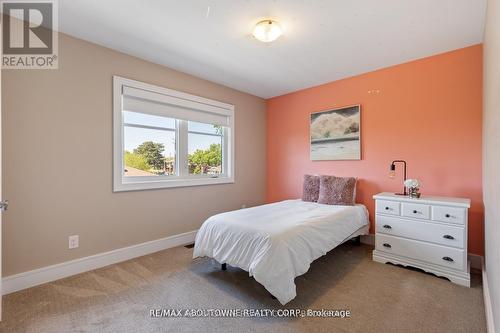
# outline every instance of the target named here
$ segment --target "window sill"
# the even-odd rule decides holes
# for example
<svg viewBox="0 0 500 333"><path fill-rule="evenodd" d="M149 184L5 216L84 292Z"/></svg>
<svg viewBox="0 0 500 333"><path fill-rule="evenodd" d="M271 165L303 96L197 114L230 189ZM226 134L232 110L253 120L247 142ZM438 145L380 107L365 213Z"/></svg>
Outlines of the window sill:
<svg viewBox="0 0 500 333"><path fill-rule="evenodd" d="M234 177L222 177L218 178L204 178L182 179L176 179L166 180L164 179L156 181L124 181L114 184L114 192L132 191L147 190L151 189L174 188L179 187L202 186L210 185L227 184L234 183Z"/></svg>

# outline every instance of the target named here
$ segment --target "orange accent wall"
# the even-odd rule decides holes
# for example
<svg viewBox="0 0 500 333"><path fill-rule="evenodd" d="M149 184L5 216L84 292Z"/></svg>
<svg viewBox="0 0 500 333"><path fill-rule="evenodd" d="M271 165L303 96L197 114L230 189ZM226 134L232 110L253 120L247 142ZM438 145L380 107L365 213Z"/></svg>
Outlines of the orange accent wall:
<svg viewBox="0 0 500 333"><path fill-rule="evenodd" d="M359 177L357 201L366 205L370 211L371 229L373 234L374 201L371 196L382 191L396 192L402 189L402 177L399 172L393 180L388 177L390 162L395 159L405 159L408 163L408 178L418 178L422 182L421 191L424 195L437 195L471 198L472 204L469 214L469 252L484 255L482 182L482 44L469 47L387 68L269 99L267 103L267 198L268 202L300 197L302 192L302 176L307 173ZM354 104L361 104L361 145L362 161L311 161L309 155L309 117L312 112ZM379 93L367 93L371 90L379 90Z"/></svg>

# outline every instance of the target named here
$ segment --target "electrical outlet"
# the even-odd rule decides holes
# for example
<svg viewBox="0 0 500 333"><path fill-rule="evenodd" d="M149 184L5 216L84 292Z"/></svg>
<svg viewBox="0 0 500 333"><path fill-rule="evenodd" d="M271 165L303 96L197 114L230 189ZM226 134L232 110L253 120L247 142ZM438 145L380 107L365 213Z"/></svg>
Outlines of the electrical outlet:
<svg viewBox="0 0 500 333"><path fill-rule="evenodd" d="M69 236L68 243L68 248L71 249L78 248L79 246L79 235L71 235L73 236Z"/></svg>
<svg viewBox="0 0 500 333"><path fill-rule="evenodd" d="M241 204L241 209L245 209L246 207L246 206L244 203L242 206Z"/></svg>

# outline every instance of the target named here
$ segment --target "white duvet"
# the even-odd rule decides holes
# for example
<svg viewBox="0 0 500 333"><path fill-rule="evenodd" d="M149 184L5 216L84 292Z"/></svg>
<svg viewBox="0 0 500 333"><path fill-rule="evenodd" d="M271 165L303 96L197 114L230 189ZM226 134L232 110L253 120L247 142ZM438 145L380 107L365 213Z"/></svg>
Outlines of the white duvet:
<svg viewBox="0 0 500 333"><path fill-rule="evenodd" d="M348 206L334 206L296 200L287 200L281 202L214 215L205 221L196 236L193 258L207 256L215 259L219 262L244 269L260 283L284 305L296 297L295 277L305 274L313 261L337 246L369 223L367 210L364 205ZM361 234L368 232L366 227Z"/></svg>

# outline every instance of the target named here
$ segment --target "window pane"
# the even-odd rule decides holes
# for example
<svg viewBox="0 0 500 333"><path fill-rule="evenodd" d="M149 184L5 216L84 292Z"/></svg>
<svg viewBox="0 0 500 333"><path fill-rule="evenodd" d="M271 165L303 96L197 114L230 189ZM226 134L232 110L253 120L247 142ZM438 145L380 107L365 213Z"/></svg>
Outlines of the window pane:
<svg viewBox="0 0 500 333"><path fill-rule="evenodd" d="M210 124L191 121L189 121L188 124L188 131L193 132L199 132L203 133L210 134L222 135L222 126Z"/></svg>
<svg viewBox="0 0 500 333"><path fill-rule="evenodd" d="M133 124L138 125L159 127L166 128L175 129L176 125L175 123L175 119L171 118L164 117L134 112L127 111L123 111L123 122L126 124Z"/></svg>
<svg viewBox="0 0 500 333"><path fill-rule="evenodd" d="M171 175L175 173L175 158L176 154L175 149L176 145L175 140L175 131L149 129L124 126L124 177L148 176Z"/></svg>
<svg viewBox="0 0 500 333"><path fill-rule="evenodd" d="M223 173L222 166L222 136L209 135L190 133L188 135L188 156L189 174L208 174L215 175Z"/></svg>

